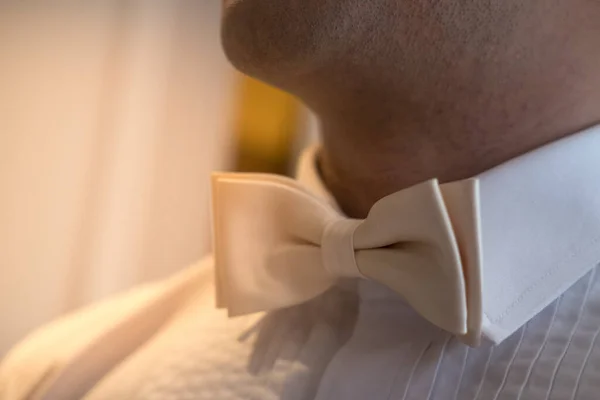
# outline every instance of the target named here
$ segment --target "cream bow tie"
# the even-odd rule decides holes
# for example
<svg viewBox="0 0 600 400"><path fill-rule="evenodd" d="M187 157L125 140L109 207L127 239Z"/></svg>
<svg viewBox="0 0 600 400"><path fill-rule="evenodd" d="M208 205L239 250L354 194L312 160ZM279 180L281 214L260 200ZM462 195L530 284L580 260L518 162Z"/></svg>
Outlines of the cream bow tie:
<svg viewBox="0 0 600 400"><path fill-rule="evenodd" d="M217 307L227 308L231 316L288 307L307 301L325 292L341 277L353 277L377 281L397 292L420 314L434 324L455 335L471 334L470 344L477 344L481 321L481 305L469 300L479 298L475 292L480 290L479 273L472 273L469 281L459 249L459 243L439 184L432 180L398 192L382 199L373 206L365 220L349 219L323 200L313 195L296 181L281 176L261 174L224 174L213 175L213 203L215 259L217 271ZM468 289L475 293L471 296L467 293ZM466 234L464 240L472 240Z"/></svg>

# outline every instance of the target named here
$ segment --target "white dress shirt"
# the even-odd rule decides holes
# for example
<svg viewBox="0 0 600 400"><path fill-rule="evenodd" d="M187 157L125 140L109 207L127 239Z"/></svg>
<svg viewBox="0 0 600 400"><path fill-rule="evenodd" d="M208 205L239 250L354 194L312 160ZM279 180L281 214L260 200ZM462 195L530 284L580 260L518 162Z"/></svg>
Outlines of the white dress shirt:
<svg viewBox="0 0 600 400"><path fill-rule="evenodd" d="M228 319L223 311L215 310L212 260L206 260L167 281L144 287L71 315L33 334L10 353L0 366L0 399L81 399L92 400L125 399L296 399L300 400L477 399L600 399L600 277L596 267L600 262L600 126L547 145L475 177L479 183L480 252L483 259L482 300L485 334L499 345L488 342L472 349L422 318L396 294L378 284L365 280L347 280L312 302L276 312ZM298 179L311 191L334 203L315 169L314 151L308 151L300 164Z"/></svg>

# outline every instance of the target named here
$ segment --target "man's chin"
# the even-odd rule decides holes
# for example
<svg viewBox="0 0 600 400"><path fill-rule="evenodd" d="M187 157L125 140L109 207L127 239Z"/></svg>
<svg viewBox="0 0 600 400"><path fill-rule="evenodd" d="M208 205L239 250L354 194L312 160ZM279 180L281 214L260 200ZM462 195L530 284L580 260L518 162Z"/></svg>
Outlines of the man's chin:
<svg viewBox="0 0 600 400"><path fill-rule="evenodd" d="M243 0L222 0L224 7L227 8L232 6L236 3L238 3L242 1Z"/></svg>
<svg viewBox="0 0 600 400"><path fill-rule="evenodd" d="M279 86L288 77L296 76L313 67L318 60L323 58L327 46L332 44L328 29L332 29L331 21L327 21L330 16L326 13L327 7L322 6L331 0L305 0L300 6L300 2L277 0L225 0L225 7L222 25L222 43L227 56L234 66L243 72Z"/></svg>

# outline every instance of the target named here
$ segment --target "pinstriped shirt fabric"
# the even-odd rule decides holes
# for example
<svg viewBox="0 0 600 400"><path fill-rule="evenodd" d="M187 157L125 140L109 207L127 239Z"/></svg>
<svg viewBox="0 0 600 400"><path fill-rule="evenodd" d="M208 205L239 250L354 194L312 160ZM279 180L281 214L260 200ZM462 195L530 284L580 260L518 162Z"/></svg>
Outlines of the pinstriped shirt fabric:
<svg viewBox="0 0 600 400"><path fill-rule="evenodd" d="M554 399L593 400L600 397L600 275L595 268L524 326L499 345L485 344L478 348L465 346L452 336L430 325L391 293L381 296L387 290L366 282L361 289L361 304L356 327L352 336L330 363L317 396L318 400L333 399L360 400L365 399L398 400L402 399L439 400L547 400Z"/></svg>

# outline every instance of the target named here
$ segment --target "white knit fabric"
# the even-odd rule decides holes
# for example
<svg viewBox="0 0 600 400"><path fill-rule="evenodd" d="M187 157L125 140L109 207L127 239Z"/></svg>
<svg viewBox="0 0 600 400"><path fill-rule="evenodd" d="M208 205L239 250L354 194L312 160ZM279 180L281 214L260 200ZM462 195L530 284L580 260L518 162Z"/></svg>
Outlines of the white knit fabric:
<svg viewBox="0 0 600 400"><path fill-rule="evenodd" d="M211 284L181 308L171 321L138 351L112 370L84 399L91 400L125 399L132 400L178 400L182 399L264 400L278 399L293 385L293 393L307 393L314 390L314 370L323 369L321 359L328 355L320 349L337 348L337 339L321 317L327 314L320 310L315 313L319 319L312 322L319 324L308 332L302 309L290 310L265 319L258 315L228 320L224 312L214 308L214 290ZM303 352L305 345L312 349L308 355Z"/></svg>

